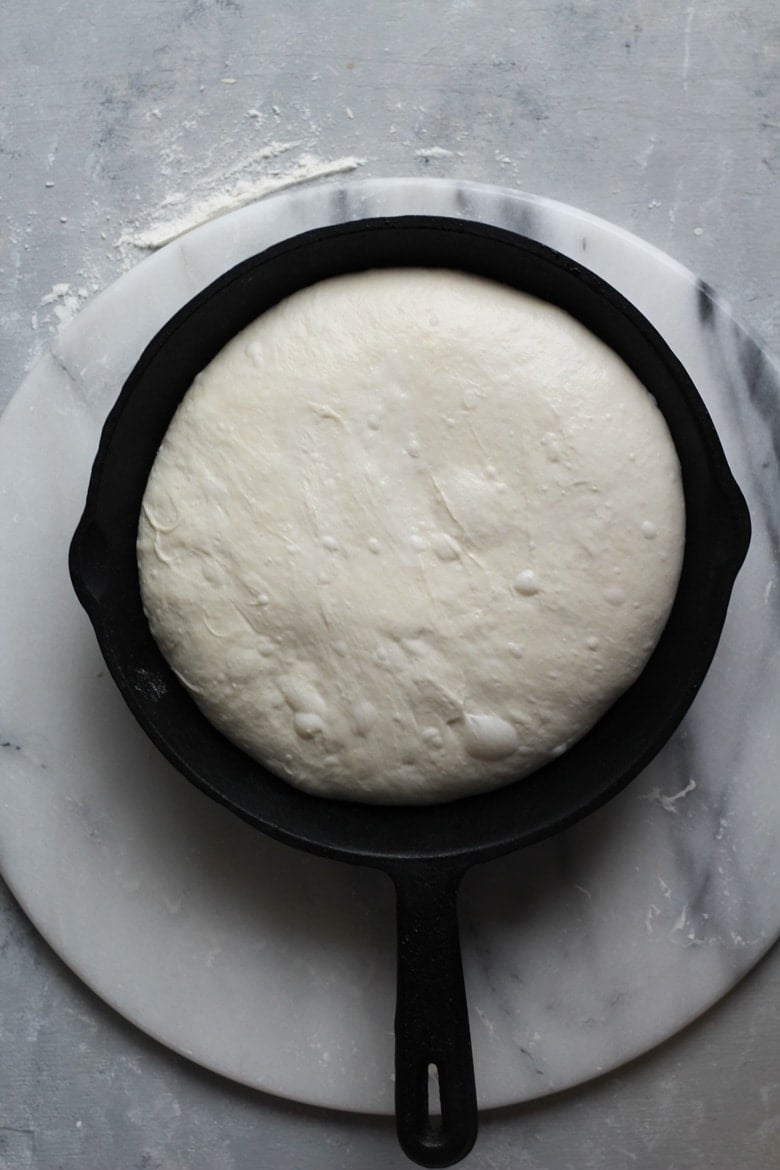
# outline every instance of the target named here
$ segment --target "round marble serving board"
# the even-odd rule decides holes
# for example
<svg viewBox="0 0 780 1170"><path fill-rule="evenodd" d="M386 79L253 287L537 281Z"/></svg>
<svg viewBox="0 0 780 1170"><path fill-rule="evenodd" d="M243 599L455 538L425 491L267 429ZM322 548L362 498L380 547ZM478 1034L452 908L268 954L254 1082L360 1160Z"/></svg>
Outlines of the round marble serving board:
<svg viewBox="0 0 780 1170"><path fill-rule="evenodd" d="M354 1111L393 1111L394 908L390 884L379 874L304 855L265 838L200 794L161 759L134 723L103 666L91 629L68 584L67 555L104 417L147 341L179 307L230 266L279 240L309 228L366 216L423 213L468 217L520 231L577 258L616 286L650 318L686 365L709 408L752 513L754 534L713 667L682 727L650 768L606 808L558 838L476 869L465 880L462 897L463 944L480 1103L484 1107L520 1102L582 1081L651 1049L717 1000L752 966L780 932L780 788L774 777L780 746L780 625L776 584L780 501L775 454L780 447L780 376L776 367L706 286L666 256L621 230L566 205L481 185L430 179L325 184L274 196L200 227L146 260L88 305L29 376L0 422L0 800L0 867L18 900L59 955L109 1004L166 1045L237 1081L298 1100Z"/></svg>

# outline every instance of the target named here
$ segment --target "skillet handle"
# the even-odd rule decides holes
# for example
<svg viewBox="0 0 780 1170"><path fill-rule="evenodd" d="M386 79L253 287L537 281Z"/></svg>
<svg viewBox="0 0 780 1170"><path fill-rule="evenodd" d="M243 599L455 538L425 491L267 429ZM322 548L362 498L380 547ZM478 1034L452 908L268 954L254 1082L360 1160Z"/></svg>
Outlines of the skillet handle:
<svg viewBox="0 0 780 1170"><path fill-rule="evenodd" d="M397 974L395 1082L396 1123L400 1145L408 1157L424 1167L448 1167L466 1156L476 1140L478 1117L469 1023L461 959L457 913L457 892L462 872L407 862L392 873L397 895ZM429 1088L437 1073L441 1115L437 1117Z"/></svg>

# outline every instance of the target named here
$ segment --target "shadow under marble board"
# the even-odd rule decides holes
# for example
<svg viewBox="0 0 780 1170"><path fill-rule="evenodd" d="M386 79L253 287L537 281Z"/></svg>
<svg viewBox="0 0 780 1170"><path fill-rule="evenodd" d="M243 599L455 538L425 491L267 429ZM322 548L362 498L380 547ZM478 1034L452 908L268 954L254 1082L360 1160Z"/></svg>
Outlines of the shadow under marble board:
<svg viewBox="0 0 780 1170"><path fill-rule="evenodd" d="M109 1004L164 1044L235 1080L294 1099L352 1111L393 1111L394 922L391 887L381 875L298 853L261 835L201 795L162 759L137 727L103 667L91 628L70 589L67 548L80 512L103 420L145 344L174 312L228 267L282 239L317 226L375 215L432 214L468 217L525 233L585 263L638 305L680 357L707 404L753 516L753 539L712 668L684 723L652 765L608 806L559 837L470 872L460 906L480 1105L518 1103L583 1081L651 1049L715 1002L755 963L780 933L780 794L773 763L780 755L780 591L776 588L779 521L780 378L777 368L713 292L669 258L618 228L559 203L475 184L410 179L327 184L277 195L202 226L141 263L85 308L31 373L0 421L0 742L0 864L21 905L58 954Z"/></svg>

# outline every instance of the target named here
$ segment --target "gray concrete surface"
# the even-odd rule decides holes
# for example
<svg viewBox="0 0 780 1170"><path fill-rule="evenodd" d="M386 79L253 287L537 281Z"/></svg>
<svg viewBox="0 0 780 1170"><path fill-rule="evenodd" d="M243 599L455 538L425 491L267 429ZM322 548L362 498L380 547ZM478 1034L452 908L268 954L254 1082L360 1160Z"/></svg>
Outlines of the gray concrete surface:
<svg viewBox="0 0 780 1170"><path fill-rule="evenodd" d="M126 239L171 210L173 193L192 203L212 197L220 180L236 191L242 177L289 169L304 151L325 162L354 156L361 176L440 174L504 183L573 203L638 233L705 277L732 303L740 319L780 352L778 186L780 166L780 14L771 0L715 0L669 7L657 0L453 0L403 0L242 3L238 0L140 0L134 5L7 0L0 11L0 372L0 407L6 402L62 321L144 254ZM238 1088L172 1055L117 1017L79 983L47 948L4 889L0 897L0 1170L387 1170L407 1164L395 1147L391 1122L308 1109ZM618 1073L549 1100L488 1115L468 1167L511 1170L772 1170L780 1165L780 953L776 948L726 1000L668 1044ZM273 143L299 143L277 159L256 157Z"/></svg>

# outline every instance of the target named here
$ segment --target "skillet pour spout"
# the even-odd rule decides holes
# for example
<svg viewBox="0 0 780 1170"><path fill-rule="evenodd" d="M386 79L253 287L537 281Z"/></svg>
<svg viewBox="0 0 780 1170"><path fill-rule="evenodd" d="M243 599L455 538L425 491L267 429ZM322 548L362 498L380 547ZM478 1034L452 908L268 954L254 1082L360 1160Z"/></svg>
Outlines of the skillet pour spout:
<svg viewBox="0 0 780 1170"><path fill-rule="evenodd" d="M408 1156L423 1166L448 1166L467 1155L477 1133L477 1103L457 919L457 888L467 868L562 831L621 791L665 744L692 702L715 653L736 576L749 547L750 527L747 509L700 396L680 363L656 331L627 300L582 266L524 236L466 220L417 216L363 220L311 231L269 249L232 269L183 307L151 341L126 382L104 426L83 514L70 547L70 570L74 587L93 624L106 664L133 714L158 748L192 783L252 825L285 843L328 857L383 869L396 885L398 914L398 984L396 1018L396 1115L400 1143ZM328 277L380 267L424 266L472 272L542 298L570 313L614 350L652 393L667 422L681 464L686 516L686 543L677 594L666 627L642 674L581 740L539 771L502 789L437 806L375 806L317 798L290 786L229 742L208 722L176 678L151 636L141 602L135 539L143 495L158 446L181 399L196 376L235 334L290 293ZM442 1116L434 1107L436 1076Z"/></svg>

